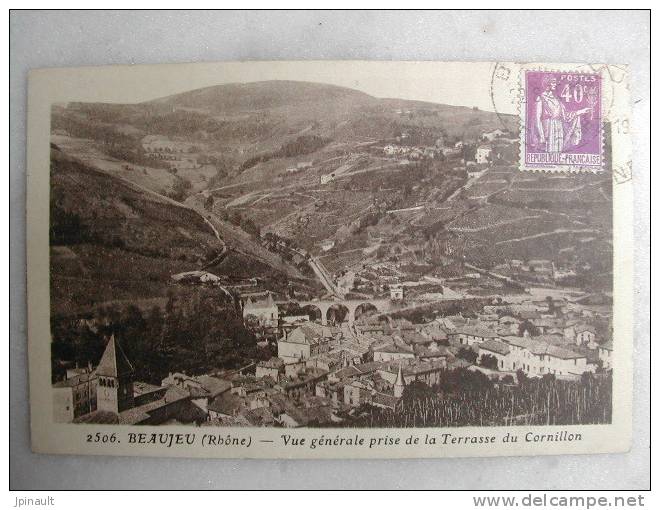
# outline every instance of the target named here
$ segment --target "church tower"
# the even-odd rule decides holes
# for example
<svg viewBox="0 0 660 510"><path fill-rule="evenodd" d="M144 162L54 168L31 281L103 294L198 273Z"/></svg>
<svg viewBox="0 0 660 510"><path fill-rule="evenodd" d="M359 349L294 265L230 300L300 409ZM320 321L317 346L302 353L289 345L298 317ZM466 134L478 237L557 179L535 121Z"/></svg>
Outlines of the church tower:
<svg viewBox="0 0 660 510"><path fill-rule="evenodd" d="M396 380L394 384L394 396L397 398L401 398L405 387L405 381L402 372L402 367L400 362Z"/></svg>
<svg viewBox="0 0 660 510"><path fill-rule="evenodd" d="M133 395L133 368L113 334L107 344L99 364L96 369L96 374L98 379L97 388L97 410L102 411L109 411L117 414L134 406Z"/></svg>

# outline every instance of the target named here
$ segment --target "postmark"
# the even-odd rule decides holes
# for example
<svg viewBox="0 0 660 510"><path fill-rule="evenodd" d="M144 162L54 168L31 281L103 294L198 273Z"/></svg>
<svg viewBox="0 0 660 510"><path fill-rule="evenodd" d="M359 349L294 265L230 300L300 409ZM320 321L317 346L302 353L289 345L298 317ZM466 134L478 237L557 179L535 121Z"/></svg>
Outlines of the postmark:
<svg viewBox="0 0 660 510"><path fill-rule="evenodd" d="M590 172L595 173L603 171L605 165L602 104L603 90L601 73L595 72L585 72L525 69L521 73L523 99L520 103L520 170L556 172Z"/></svg>

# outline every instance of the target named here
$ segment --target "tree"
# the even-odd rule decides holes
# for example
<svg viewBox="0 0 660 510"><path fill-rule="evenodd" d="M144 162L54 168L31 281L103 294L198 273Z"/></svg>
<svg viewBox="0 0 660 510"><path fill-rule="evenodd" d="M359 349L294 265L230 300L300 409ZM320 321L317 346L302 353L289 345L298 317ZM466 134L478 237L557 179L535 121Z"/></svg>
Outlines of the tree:
<svg viewBox="0 0 660 510"><path fill-rule="evenodd" d="M249 314L245 317L244 322L245 324L248 329L255 331L260 328L260 322L258 318L258 317L253 314Z"/></svg>
<svg viewBox="0 0 660 510"><path fill-rule="evenodd" d="M410 403L415 401L424 400L437 397L437 393L430 387L422 381L414 381L404 387L402 398L405 403Z"/></svg>
<svg viewBox="0 0 660 510"><path fill-rule="evenodd" d="M492 355L488 354L483 354L479 360L479 365L485 368L496 370L498 369L498 361L496 357Z"/></svg>
<svg viewBox="0 0 660 510"><path fill-rule="evenodd" d="M532 324L529 320L525 320L519 325L518 332L519 335L522 336L526 330L528 332L530 336L538 336L539 334L538 328Z"/></svg>
<svg viewBox="0 0 660 510"><path fill-rule="evenodd" d="M175 182L173 186L172 192L170 193L170 197L175 200L181 202L185 200L188 191L192 186L191 182L186 179L179 178Z"/></svg>
<svg viewBox="0 0 660 510"><path fill-rule="evenodd" d="M474 352L471 348L467 347L461 347L457 354L458 357L467 361L473 364L476 362L477 358L477 353Z"/></svg>
<svg viewBox="0 0 660 510"><path fill-rule="evenodd" d="M519 386L523 386L526 385L529 380L529 378L525 372L521 369L516 370L516 378Z"/></svg>

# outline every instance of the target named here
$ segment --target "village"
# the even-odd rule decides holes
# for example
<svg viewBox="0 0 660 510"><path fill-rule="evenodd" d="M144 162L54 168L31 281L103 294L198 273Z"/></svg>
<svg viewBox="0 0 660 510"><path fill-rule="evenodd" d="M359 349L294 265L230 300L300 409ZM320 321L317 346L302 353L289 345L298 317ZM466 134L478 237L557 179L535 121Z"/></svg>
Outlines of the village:
<svg viewBox="0 0 660 510"><path fill-rule="evenodd" d="M551 376L560 380L577 381L586 373L606 373L612 370L611 314L603 306L582 298L560 297L540 299L528 294L491 299L475 314L440 315L417 324L405 319L396 319L369 308L363 313L355 306L348 314L338 314L328 306L323 319L316 313L286 315L289 301L277 301L269 291L244 298L242 305L244 321L258 331L262 342L274 342L277 355L267 360L247 363L245 367L205 374L170 373L159 385L134 380L134 369L116 337L110 338L98 365L67 370L67 378L54 384L54 415L58 422L142 424L194 423L204 426L338 426L365 405L396 411L408 385L421 382L431 388L439 381L441 373L459 368L481 373L499 385L515 385L521 376L532 378ZM401 306L406 298L400 289L391 293L392 310Z"/></svg>

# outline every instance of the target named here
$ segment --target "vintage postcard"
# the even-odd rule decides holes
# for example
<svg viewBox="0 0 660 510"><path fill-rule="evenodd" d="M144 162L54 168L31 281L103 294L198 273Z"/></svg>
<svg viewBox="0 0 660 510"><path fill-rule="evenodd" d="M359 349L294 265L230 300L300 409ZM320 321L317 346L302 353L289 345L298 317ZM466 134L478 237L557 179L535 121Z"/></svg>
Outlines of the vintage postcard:
<svg viewBox="0 0 660 510"><path fill-rule="evenodd" d="M33 450L46 453L251 458L384 458L564 454L627 451L631 440L632 350L632 164L628 68L624 65L490 62L243 62L34 70L29 77L28 167L28 286L30 399Z"/></svg>

